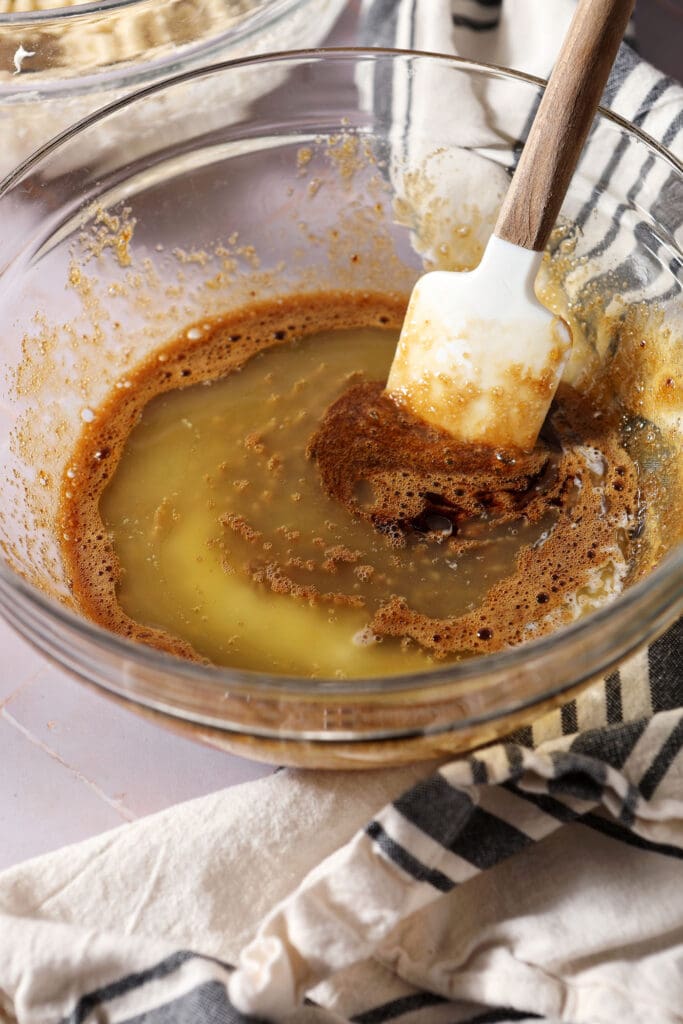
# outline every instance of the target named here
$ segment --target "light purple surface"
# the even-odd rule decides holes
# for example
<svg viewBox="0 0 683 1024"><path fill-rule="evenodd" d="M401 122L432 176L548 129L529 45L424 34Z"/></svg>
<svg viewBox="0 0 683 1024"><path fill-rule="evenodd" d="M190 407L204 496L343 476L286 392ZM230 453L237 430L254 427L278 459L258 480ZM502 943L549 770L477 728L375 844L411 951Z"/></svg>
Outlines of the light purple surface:
<svg viewBox="0 0 683 1024"><path fill-rule="evenodd" d="M187 799L272 773L273 768L202 746L166 730L103 697L50 664L23 641L0 618L0 648L3 666L0 670L0 749L3 755L0 776L0 868L87 837Z"/></svg>

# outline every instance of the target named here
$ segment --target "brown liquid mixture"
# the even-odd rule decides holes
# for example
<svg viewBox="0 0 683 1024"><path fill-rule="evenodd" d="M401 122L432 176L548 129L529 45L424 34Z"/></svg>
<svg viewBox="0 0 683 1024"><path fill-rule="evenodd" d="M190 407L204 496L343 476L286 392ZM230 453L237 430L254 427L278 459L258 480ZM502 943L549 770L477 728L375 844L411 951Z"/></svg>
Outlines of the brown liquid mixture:
<svg viewBox="0 0 683 1024"><path fill-rule="evenodd" d="M85 613L109 629L185 657L274 672L313 675L368 675L424 669L438 661L493 651L548 632L601 604L620 589L633 551L640 516L637 469L620 442L620 413L600 409L566 385L560 389L543 437L532 454L515 456L459 445L447 435L407 415L382 394L404 311L404 301L389 296L324 294L253 306L216 322L194 325L130 377L132 387L115 393L86 428L66 476L62 509L64 551L76 596Z"/></svg>

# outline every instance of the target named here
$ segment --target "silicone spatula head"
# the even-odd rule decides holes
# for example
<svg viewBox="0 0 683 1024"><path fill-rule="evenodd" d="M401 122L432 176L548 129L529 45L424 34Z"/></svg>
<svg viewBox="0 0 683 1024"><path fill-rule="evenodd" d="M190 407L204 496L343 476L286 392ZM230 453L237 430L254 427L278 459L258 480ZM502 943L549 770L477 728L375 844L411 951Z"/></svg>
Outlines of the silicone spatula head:
<svg viewBox="0 0 683 1024"><path fill-rule="evenodd" d="M435 272L422 277L414 288L386 388L388 395L417 415L462 440L507 449L530 449L535 443L559 383L572 344L568 326L539 304L533 288L543 249L556 220L634 4L634 0L580 0L560 52L491 237L479 266L467 273Z"/></svg>

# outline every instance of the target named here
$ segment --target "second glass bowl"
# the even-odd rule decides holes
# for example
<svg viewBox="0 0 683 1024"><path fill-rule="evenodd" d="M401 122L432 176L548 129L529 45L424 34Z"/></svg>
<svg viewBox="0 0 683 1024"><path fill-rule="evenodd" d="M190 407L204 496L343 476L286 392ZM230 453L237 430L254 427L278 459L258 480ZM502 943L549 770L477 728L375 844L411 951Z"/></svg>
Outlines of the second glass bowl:
<svg viewBox="0 0 683 1024"><path fill-rule="evenodd" d="M55 134L117 98L183 70L273 50L321 44L345 5L345 0L191 0L102 0L62 4L58 2L18 3L6 0L0 4L0 177L4 175ZM254 96L259 94L258 82L253 81Z"/></svg>

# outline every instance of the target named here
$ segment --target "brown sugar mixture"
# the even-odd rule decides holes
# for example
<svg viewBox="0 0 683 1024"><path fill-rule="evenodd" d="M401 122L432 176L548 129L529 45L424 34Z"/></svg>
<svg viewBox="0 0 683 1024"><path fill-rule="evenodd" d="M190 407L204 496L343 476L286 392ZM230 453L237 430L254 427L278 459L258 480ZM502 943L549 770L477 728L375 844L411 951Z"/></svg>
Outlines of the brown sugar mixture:
<svg viewBox="0 0 683 1024"><path fill-rule="evenodd" d="M404 412L382 393L406 305L392 296L327 293L256 305L214 322L195 324L129 377L133 386L112 396L86 427L64 480L62 515L65 554L75 594L84 613L110 629L181 656L276 673L329 676L361 676L420 670L445 661L498 650L548 632L604 603L621 589L637 546L642 514L637 468L622 444L623 416L562 385L537 448L526 456L467 447Z"/></svg>
<svg viewBox="0 0 683 1024"><path fill-rule="evenodd" d="M519 547L514 573L494 583L476 608L459 617L429 616L412 607L409 595L395 595L373 616L372 629L380 635L408 636L441 655L494 651L547 631L565 618L577 618L583 604L594 607L613 593L619 570L626 565L638 511L638 480L634 464L618 443L614 423L593 418L594 407L571 388L561 387L542 437L531 454L499 452L457 442L447 434L413 417L382 393L382 383L369 383L350 388L329 411L309 449L320 465L323 486L354 515L363 517L400 549L415 535L424 543L443 545L455 560L466 555L484 558L507 524L547 527L533 543Z"/></svg>

